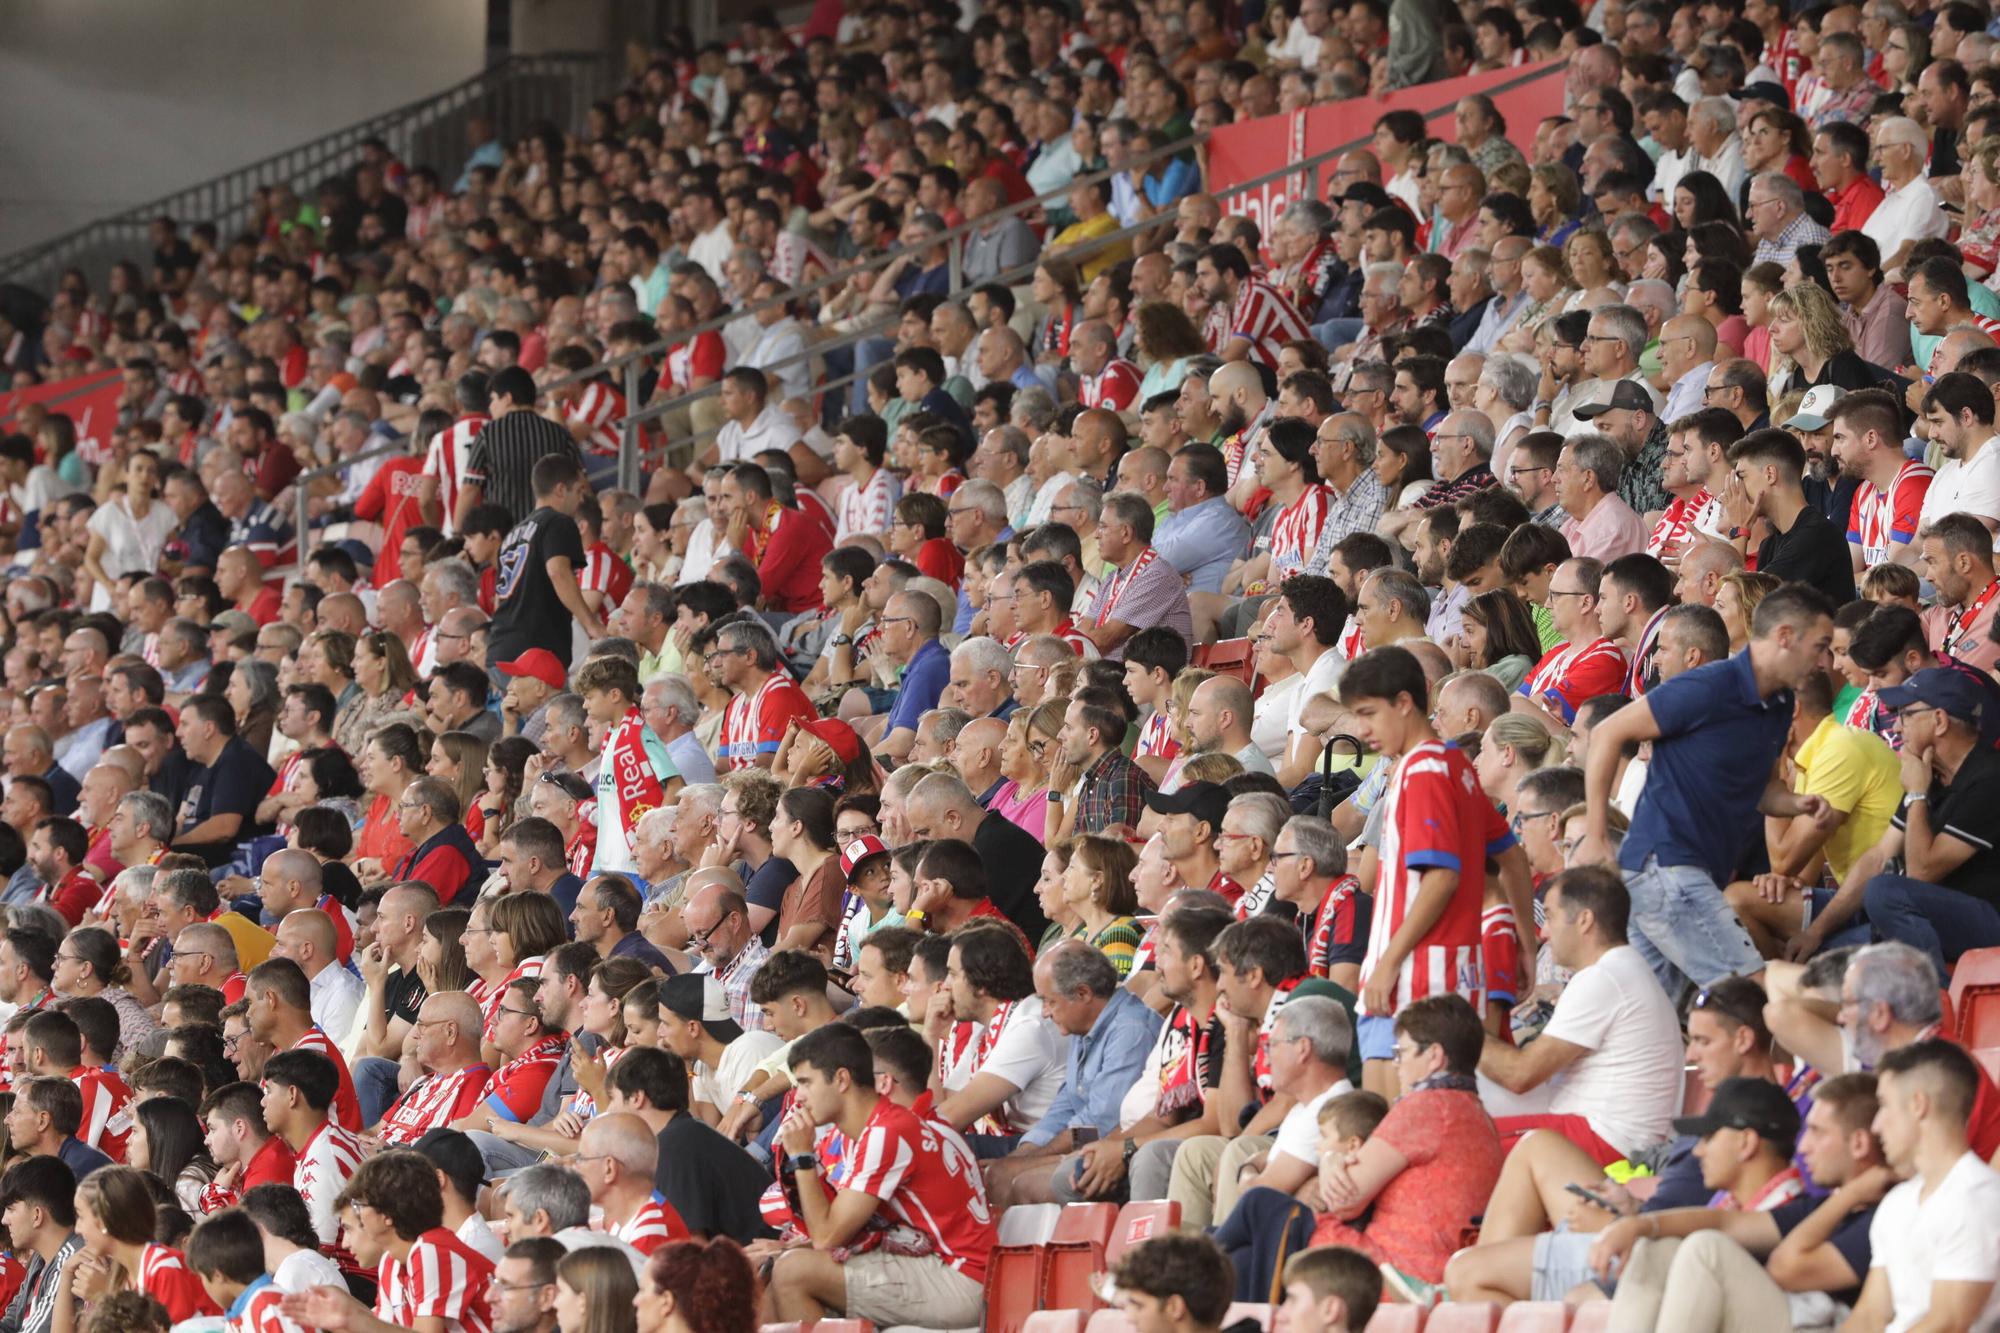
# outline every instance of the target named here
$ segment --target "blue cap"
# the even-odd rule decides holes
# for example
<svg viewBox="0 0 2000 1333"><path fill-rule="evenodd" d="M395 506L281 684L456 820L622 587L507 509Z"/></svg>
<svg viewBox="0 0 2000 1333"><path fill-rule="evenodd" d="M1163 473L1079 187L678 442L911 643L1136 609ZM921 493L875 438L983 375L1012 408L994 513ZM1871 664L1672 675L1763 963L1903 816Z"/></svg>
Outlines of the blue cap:
<svg viewBox="0 0 2000 1333"><path fill-rule="evenodd" d="M1949 668L1926 668L1915 673L1902 685L1879 690L1877 697L1882 705L1895 712L1917 703L1930 705L1975 726L1981 719L1985 700L1978 686L1963 672Z"/></svg>
<svg viewBox="0 0 2000 1333"><path fill-rule="evenodd" d="M375 552L364 543L356 539L349 538L333 544L337 548L352 558L357 566L364 569L372 569L376 559Z"/></svg>

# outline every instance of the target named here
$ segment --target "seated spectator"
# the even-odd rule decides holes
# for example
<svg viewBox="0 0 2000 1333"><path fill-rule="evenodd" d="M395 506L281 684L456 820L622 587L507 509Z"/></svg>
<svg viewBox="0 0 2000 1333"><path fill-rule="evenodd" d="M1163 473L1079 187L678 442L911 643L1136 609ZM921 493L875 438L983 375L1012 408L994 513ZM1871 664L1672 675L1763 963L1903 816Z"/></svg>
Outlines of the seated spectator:
<svg viewBox="0 0 2000 1333"><path fill-rule="evenodd" d="M1063 1084L1066 1057L1058 1030L1045 1017L1028 953L1010 930L979 925L954 932L949 968L948 1001L934 1000L924 1017L923 1034L939 1053L932 1079L936 1118L963 1134L975 1153L985 1159L1012 1153L1021 1137L1042 1121L1056 1103ZM976 1035L960 1049L952 1034L958 1023L975 1024Z"/></svg>
<svg viewBox="0 0 2000 1333"><path fill-rule="evenodd" d="M728 1236L745 1245L772 1235L758 1209L758 1201L770 1180L770 1173L690 1111L687 1065L666 1051L634 1047L607 1074L606 1112L634 1114L655 1131L658 1149L654 1189L683 1221L690 1234L702 1238Z"/></svg>

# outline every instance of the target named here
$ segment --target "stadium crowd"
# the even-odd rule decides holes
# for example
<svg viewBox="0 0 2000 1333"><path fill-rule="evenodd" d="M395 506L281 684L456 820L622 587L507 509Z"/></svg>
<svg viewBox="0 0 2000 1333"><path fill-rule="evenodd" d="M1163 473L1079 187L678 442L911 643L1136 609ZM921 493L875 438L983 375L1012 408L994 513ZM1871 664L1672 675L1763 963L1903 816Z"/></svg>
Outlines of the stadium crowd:
<svg viewBox="0 0 2000 1333"><path fill-rule="evenodd" d="M666 39L582 125L474 126L455 182L376 143L309 199L273 186L244 235L160 219L151 259L4 305L0 363L12 391L117 371L116 427L88 437L60 405L18 400L5 438L0 988L5 1037L0 1333L122 1333L220 1317L240 1333L752 1333L761 1320L981 1327L1003 1209L1089 1201L1170 1203L1178 1227L1125 1251L1108 1278L1136 1333L1214 1333L1233 1301L1274 1303L1285 1333L1363 1329L1380 1302L1607 1301L1612 1329L1992 1328L2000 1311L2000 1094L1945 986L2000 971L1999 636L2000 22L1977 0L1788 6L1780 0L1295 1L863 2L804 39L756 12L731 48ZM1511 129L1491 98L1463 97L1442 140L1421 113L1393 110L1265 230L1219 205L1203 136L1222 124L1560 57L1563 113ZM625 420L644 414L639 485L616 486Z"/></svg>

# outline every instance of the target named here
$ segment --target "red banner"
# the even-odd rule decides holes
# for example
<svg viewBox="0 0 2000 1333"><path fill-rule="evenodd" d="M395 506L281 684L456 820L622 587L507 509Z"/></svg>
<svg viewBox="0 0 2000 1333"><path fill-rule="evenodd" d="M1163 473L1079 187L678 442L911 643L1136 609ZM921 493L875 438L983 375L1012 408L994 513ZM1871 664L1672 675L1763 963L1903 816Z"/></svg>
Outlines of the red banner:
<svg viewBox="0 0 2000 1333"><path fill-rule="evenodd" d="M1507 137L1527 154L1539 121L1562 110L1567 61L1552 61L1425 84L1376 97L1363 97L1216 128L1208 143L1209 189L1229 213L1251 216L1265 236L1290 203L1302 197L1320 197L1331 162L1239 191L1232 187L1278 172L1289 162L1301 162L1339 148L1366 147L1377 119L1389 110L1416 110L1424 115L1431 136L1456 141L1455 107L1463 96L1481 92L1491 97L1507 125Z"/></svg>
<svg viewBox="0 0 2000 1333"><path fill-rule="evenodd" d="M36 403L69 417L76 425L78 450L87 459L106 455L117 418L117 406L122 386L122 372L113 370L93 375L71 378L0 394L0 430L17 430L16 420L23 408Z"/></svg>

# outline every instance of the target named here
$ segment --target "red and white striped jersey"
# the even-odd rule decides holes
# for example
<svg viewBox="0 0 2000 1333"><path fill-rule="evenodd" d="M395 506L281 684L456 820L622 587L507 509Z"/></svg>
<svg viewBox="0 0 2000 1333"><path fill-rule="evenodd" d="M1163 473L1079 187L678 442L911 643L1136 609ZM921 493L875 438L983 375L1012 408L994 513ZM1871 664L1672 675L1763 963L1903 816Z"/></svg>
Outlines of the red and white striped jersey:
<svg viewBox="0 0 2000 1333"><path fill-rule="evenodd" d="M1518 692L1547 706L1568 724L1574 721L1577 708L1586 700L1597 695L1622 691L1628 666L1621 648L1602 636L1590 643L1562 643L1545 655L1524 681Z"/></svg>
<svg viewBox="0 0 2000 1333"><path fill-rule="evenodd" d="M586 384L580 395L567 405L566 411L570 422L588 426L591 434L579 444L588 452L603 455L617 455L620 447L618 424L627 414L623 394L602 379Z"/></svg>
<svg viewBox="0 0 2000 1333"><path fill-rule="evenodd" d="M407 1329L420 1317L442 1318L447 1333L492 1333L488 1291L495 1265L460 1241L451 1231L439 1226L421 1234L403 1260L386 1253L380 1262L375 1312L385 1322Z"/></svg>
<svg viewBox="0 0 2000 1333"><path fill-rule="evenodd" d="M1388 787L1368 948L1361 979L1364 987L1417 899L1423 873L1431 869L1455 870L1458 884L1443 913L1402 963L1393 991L1395 1008L1435 994L1458 993L1481 1011L1485 998L1480 942L1486 859L1514 845L1507 822L1483 791L1471 761L1456 747L1436 739L1418 745L1398 760Z"/></svg>
<svg viewBox="0 0 2000 1333"><path fill-rule="evenodd" d="M1362 962L1370 901L1355 875L1342 875L1330 885L1312 921L1308 949L1308 971L1313 977L1326 978L1332 965Z"/></svg>
<svg viewBox="0 0 2000 1333"><path fill-rule="evenodd" d="M921 1118L883 1097L848 1152L849 1171L841 1186L879 1199L879 1212L928 1236L936 1255L955 1271L981 1281L997 1238L976 1158L963 1138L943 1123Z"/></svg>
<svg viewBox="0 0 2000 1333"><path fill-rule="evenodd" d="M719 332L709 331L696 336L692 341L676 344L669 349L661 370L662 385L683 393L688 392L694 378L713 380L720 378L724 368L726 353L725 344Z"/></svg>
<svg viewBox="0 0 2000 1333"><path fill-rule="evenodd" d="M578 583L581 591L603 594L603 615L620 605L635 581L633 571L608 545L600 541L587 548Z"/></svg>
<svg viewBox="0 0 2000 1333"><path fill-rule="evenodd" d="M358 1137L328 1120L322 1125L301 1149L293 1166L292 1184L304 1199L322 1247L332 1246L339 1238L339 1222L335 1202L357 1169L365 1154Z"/></svg>
<svg viewBox="0 0 2000 1333"><path fill-rule="evenodd" d="M1102 408L1122 413L1136 401L1142 382L1142 372L1129 361L1113 358L1096 376L1080 376L1078 390L1079 402L1087 408Z"/></svg>
<svg viewBox="0 0 2000 1333"><path fill-rule="evenodd" d="M480 1091L479 1100L505 1117L519 1123L526 1123L539 1108L548 1083L568 1051L569 1038L566 1033L558 1031L546 1035L507 1062L488 1079ZM613 1062L611 1057L623 1053L622 1048L606 1053L607 1072ZM573 1105L580 1117L587 1114ZM584 1095L577 1093L578 1102Z"/></svg>
<svg viewBox="0 0 2000 1333"><path fill-rule="evenodd" d="M1864 480L1853 495L1847 532L1848 542L1861 548L1863 568L1872 568L1889 558L1891 546L1916 541L1924 500L1935 473L1919 460L1905 460L1885 491Z"/></svg>
<svg viewBox="0 0 2000 1333"><path fill-rule="evenodd" d="M494 1030L502 1000L510 985L517 980L539 978L544 962L542 955L520 961L512 971L480 999L484 1016L483 1029L483 1040L490 1045L494 1040Z"/></svg>
<svg viewBox="0 0 2000 1333"><path fill-rule="evenodd" d="M149 1243L142 1251L137 1278L138 1289L161 1303L168 1312L170 1325L193 1317L221 1315L221 1311L209 1297L201 1282L189 1268L182 1253L167 1246Z"/></svg>
<svg viewBox="0 0 2000 1333"><path fill-rule="evenodd" d="M1135 749L1135 756L1174 759L1180 752L1179 742L1172 735L1170 719L1167 714L1156 709L1148 715L1141 728L1140 736Z"/></svg>
<svg viewBox="0 0 2000 1333"><path fill-rule="evenodd" d="M643 1205L624 1223L608 1229L610 1233L647 1256L670 1241L688 1238L689 1232L676 1210L656 1193L653 1198Z"/></svg>
<svg viewBox="0 0 2000 1333"><path fill-rule="evenodd" d="M188 369L168 372L164 378L165 385L171 393L178 395L204 396L206 391L203 378L197 369L190 367Z"/></svg>
<svg viewBox="0 0 2000 1333"><path fill-rule="evenodd" d="M1649 534L1646 551L1657 559L1677 561L1694 539L1697 529L1697 520L1714 500L1705 487L1690 495L1672 499Z"/></svg>
<svg viewBox="0 0 2000 1333"><path fill-rule="evenodd" d="M228 1333L300 1333L300 1327L283 1315L281 1305L284 1293L266 1274L242 1294L226 1323Z"/></svg>
<svg viewBox="0 0 2000 1333"><path fill-rule="evenodd" d="M489 1076L489 1067L482 1062L443 1074L432 1073L411 1086L383 1116L378 1132L386 1145L411 1145L429 1130L447 1126L468 1114L477 1106Z"/></svg>
<svg viewBox="0 0 2000 1333"><path fill-rule="evenodd" d="M1078 657L1088 660L1093 660L1100 656L1096 646L1077 629L1073 617L1067 615L1050 632L1052 636L1061 639Z"/></svg>
<svg viewBox="0 0 2000 1333"><path fill-rule="evenodd" d="M132 1098L132 1092L115 1070L98 1070L80 1066L72 1071L71 1080L79 1087L83 1102L83 1115L75 1137L120 1163L124 1162L126 1145L133 1126L132 1118L126 1109Z"/></svg>
<svg viewBox="0 0 2000 1333"><path fill-rule="evenodd" d="M449 427L433 436L428 448L422 475L437 478L439 501L443 514L442 530L448 537L456 534L455 511L458 492L468 469L469 454L474 440L491 419L486 413L472 413L459 418Z"/></svg>
<svg viewBox="0 0 2000 1333"><path fill-rule="evenodd" d="M886 533L890 527L893 509L902 492L901 484L886 467L878 467L865 485L851 486L840 494L836 541L843 542L856 535Z"/></svg>
<svg viewBox="0 0 2000 1333"><path fill-rule="evenodd" d="M1305 320L1284 293L1263 279L1249 276L1241 281L1236 299L1229 308L1216 351L1220 351L1239 337L1250 344L1250 358L1276 370L1279 352L1285 343L1311 336Z"/></svg>
<svg viewBox="0 0 2000 1333"><path fill-rule="evenodd" d="M1291 575L1303 572L1316 547L1329 512L1331 492L1325 485L1314 484L1306 488L1299 498L1279 512L1271 529L1269 582L1273 586Z"/></svg>
<svg viewBox="0 0 2000 1333"><path fill-rule="evenodd" d="M803 722L817 718L817 710L789 675L779 670L758 685L752 693L733 695L726 708L721 733L721 772L755 766L756 756L776 753L789 722L796 717Z"/></svg>

